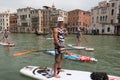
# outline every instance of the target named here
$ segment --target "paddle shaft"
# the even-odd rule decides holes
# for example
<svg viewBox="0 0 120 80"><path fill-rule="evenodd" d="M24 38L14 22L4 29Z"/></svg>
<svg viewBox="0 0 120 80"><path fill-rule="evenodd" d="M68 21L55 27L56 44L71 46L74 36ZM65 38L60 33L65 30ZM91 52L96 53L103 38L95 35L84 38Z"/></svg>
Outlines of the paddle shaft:
<svg viewBox="0 0 120 80"><path fill-rule="evenodd" d="M18 53L13 54L13 56L20 56L31 53L32 52L43 52L47 50L29 50L31 51L27 51ZM67 49L64 50L77 50L79 49L74 49L71 48ZM54 50L50 50L48 51L52 51Z"/></svg>

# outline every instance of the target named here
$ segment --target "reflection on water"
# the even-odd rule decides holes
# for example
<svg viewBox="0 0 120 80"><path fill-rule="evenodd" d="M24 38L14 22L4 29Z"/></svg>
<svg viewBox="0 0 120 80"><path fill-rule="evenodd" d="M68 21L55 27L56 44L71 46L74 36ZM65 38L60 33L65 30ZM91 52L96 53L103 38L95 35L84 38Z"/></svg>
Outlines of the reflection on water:
<svg viewBox="0 0 120 80"><path fill-rule="evenodd" d="M25 51L29 51L33 49L36 50L43 50L48 49L52 50L54 49L53 40L47 40L46 38L50 37L49 35L45 37L43 36L37 36L33 34L11 34L10 37L9 41L15 43L16 46L14 47L6 47L0 46L0 70L2 70L0 73L0 79L5 80L33 80L33 79L23 76L19 74L19 70L23 67L29 65L44 66L53 67L54 59L54 57L43 53L44 52L32 52L29 54L24 55L16 57L13 57L12 54L21 52ZM91 48L95 48L95 51L91 52L75 50L70 50L70 52L72 52L76 54L90 56L90 57L94 57L99 60L98 61L97 63L85 63L76 61L68 60L64 60L63 64L63 68L68 69L80 70L87 71L95 71L106 72L109 74L120 76L120 37L118 36L107 36L85 35L86 39L87 37L88 42L86 42L83 38L82 42L82 46L91 47ZM76 42L76 40L75 35L68 35L66 39L66 47L69 48L67 45L68 44L75 44ZM7 76L9 78L6 78L6 74Z"/></svg>
<svg viewBox="0 0 120 80"><path fill-rule="evenodd" d="M10 52L10 51L9 47L4 47L3 50L4 48L3 52L4 50L4 54L9 54Z"/></svg>

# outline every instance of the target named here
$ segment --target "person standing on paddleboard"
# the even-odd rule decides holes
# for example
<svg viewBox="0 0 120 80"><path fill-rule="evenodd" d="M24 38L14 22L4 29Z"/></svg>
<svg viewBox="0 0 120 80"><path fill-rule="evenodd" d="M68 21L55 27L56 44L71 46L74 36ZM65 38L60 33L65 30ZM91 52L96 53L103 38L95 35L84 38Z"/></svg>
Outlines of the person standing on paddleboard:
<svg viewBox="0 0 120 80"><path fill-rule="evenodd" d="M77 38L76 45L79 46L80 46L82 35L82 31L78 26L76 37Z"/></svg>
<svg viewBox="0 0 120 80"><path fill-rule="evenodd" d="M53 76L57 78L59 78L61 77L57 74L60 72L64 72L61 68L62 62L64 58L64 53L66 52L65 49L64 43L65 39L64 41L64 35L68 33L67 32L66 28L63 27L63 20L64 22L63 17L58 17L57 22L58 20L58 25L55 29L54 27L53 32L54 41L55 49L55 59L54 68L54 72Z"/></svg>
<svg viewBox="0 0 120 80"><path fill-rule="evenodd" d="M3 42L8 43L8 35L9 33L7 29L6 29L2 32L3 38Z"/></svg>

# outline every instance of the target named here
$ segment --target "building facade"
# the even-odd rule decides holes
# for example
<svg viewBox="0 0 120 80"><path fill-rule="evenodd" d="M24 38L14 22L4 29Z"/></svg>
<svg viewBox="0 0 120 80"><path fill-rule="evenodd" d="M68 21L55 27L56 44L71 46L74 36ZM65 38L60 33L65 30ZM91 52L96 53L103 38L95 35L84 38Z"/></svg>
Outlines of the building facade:
<svg viewBox="0 0 120 80"><path fill-rule="evenodd" d="M15 13L11 13L10 16L10 24L9 31L12 32L17 32L17 14Z"/></svg>
<svg viewBox="0 0 120 80"><path fill-rule="evenodd" d="M34 8L28 7L26 8L17 9L17 16L18 16L17 20L18 32L23 32L24 34L24 32L28 33L32 32L31 29L32 31L31 20L31 12L30 14L31 10L35 9Z"/></svg>
<svg viewBox="0 0 120 80"><path fill-rule="evenodd" d="M91 27L91 33L96 34L106 34L110 31L106 31L106 28L110 28L108 27L109 25L108 21L109 19L109 3L106 2L108 1L101 1L103 2L99 2L98 6L97 6L92 9L91 10L91 24L92 22ZM111 26L110 30L112 28Z"/></svg>
<svg viewBox="0 0 120 80"><path fill-rule="evenodd" d="M70 11L68 13L68 29L69 33L76 33L78 27L83 29L86 30L90 27L91 23L91 21L89 20L91 20L90 16L90 12L85 11L78 9Z"/></svg>
<svg viewBox="0 0 120 80"><path fill-rule="evenodd" d="M64 26L67 27L68 21L68 15L67 11L61 10L62 9L59 9L51 11L51 15L50 13L51 19L51 27L56 27L58 22L57 23L57 19L59 16L63 17L64 21Z"/></svg>
<svg viewBox="0 0 120 80"><path fill-rule="evenodd" d="M114 34L118 33L119 29L118 27L114 27L118 25L118 17L119 11L120 1L118 0L110 0L109 2L105 1L99 2L98 6L97 6L92 9L91 10L91 28L89 28L89 33L94 34Z"/></svg>
<svg viewBox="0 0 120 80"><path fill-rule="evenodd" d="M8 11L4 11L6 12L0 13L0 32L6 29L10 30L9 29L10 25L9 21L10 23L10 12Z"/></svg>
<svg viewBox="0 0 120 80"><path fill-rule="evenodd" d="M40 9L33 9L35 10L31 10L30 14L31 12L31 28L32 26L31 30L32 28L31 32L33 33L38 32L42 33L43 31L43 11Z"/></svg>
<svg viewBox="0 0 120 80"><path fill-rule="evenodd" d="M109 23L113 26L114 26L114 34L116 35L120 35L120 0L111 0L109 1L110 5L110 11L109 15L110 15L109 19Z"/></svg>

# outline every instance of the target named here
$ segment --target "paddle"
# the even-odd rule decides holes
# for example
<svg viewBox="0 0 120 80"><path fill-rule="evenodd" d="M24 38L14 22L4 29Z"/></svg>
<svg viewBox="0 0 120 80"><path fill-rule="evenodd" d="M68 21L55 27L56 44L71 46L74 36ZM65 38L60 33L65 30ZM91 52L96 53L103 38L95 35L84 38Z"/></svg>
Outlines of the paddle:
<svg viewBox="0 0 120 80"><path fill-rule="evenodd" d="M13 56L19 56L31 53L32 52L40 52L40 50L29 50L31 51L27 51L18 53L13 54ZM41 51L43 51L42 49Z"/></svg>
<svg viewBox="0 0 120 80"><path fill-rule="evenodd" d="M43 52L47 50L29 50L31 51L27 51L18 53L14 53L13 56L20 56L31 53L32 52ZM75 49L69 48L71 49L64 49L67 50L77 50L79 49ZM50 49L50 51L51 51L51 50Z"/></svg>

